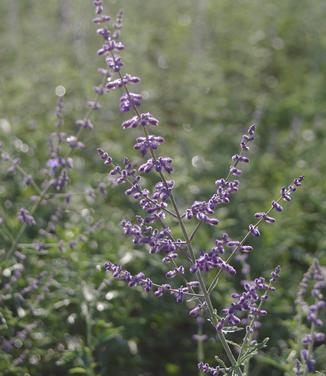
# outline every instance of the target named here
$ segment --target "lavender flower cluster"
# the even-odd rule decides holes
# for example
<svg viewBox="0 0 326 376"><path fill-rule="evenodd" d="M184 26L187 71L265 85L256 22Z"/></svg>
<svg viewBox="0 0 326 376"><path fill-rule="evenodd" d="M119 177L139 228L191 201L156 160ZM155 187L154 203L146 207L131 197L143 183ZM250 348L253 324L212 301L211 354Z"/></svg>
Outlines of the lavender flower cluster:
<svg viewBox="0 0 326 376"><path fill-rule="evenodd" d="M100 94L121 89L120 110L123 113L133 112L130 118L122 122L122 129L127 130L139 129L143 134L137 135L134 147L146 161L138 166L125 156L123 165L115 164L112 157L102 148L97 148L98 155L109 169L109 176L115 184L126 186L125 194L135 200L144 212L143 216L137 215L135 223L125 218L121 223L125 235L130 237L136 246L146 246L151 254L160 254L164 265L172 265L163 277L169 280L184 280L186 284L174 286L170 283L157 284L142 272L134 275L109 261L105 265L105 270L111 274L113 278L125 281L129 287L140 286L147 292L153 291L158 298L168 291L180 304L188 294L194 302L189 314L194 317L204 314L215 328L217 336L222 344L230 363L230 368L213 367L201 361L198 366L202 372L212 375L224 374L230 370L238 375L243 375L241 367L227 341L224 329L225 325L243 325L246 329L246 334L240 355L250 358L247 354L252 350L250 346L254 320L268 312L261 305L268 299L268 293L275 290L274 284L280 272L280 266L274 270L268 282L262 277L244 283L244 293L235 293L231 296L236 300L229 308L222 310L222 316L218 316L213 306L211 293L215 288L222 272L232 276L238 272L229 262L238 253L248 256L253 250L253 246L245 243L251 234L255 237L260 236L261 223L274 224L277 220L269 214L273 211L282 212L281 200L290 201L292 195L302 183L303 176L296 178L293 183L281 189L281 195L277 200L273 200L270 208L265 212L256 213L257 223L248 225L248 231L242 240L232 240L228 234L222 234L215 242L215 246L208 251L203 250L197 253L194 244L195 236L200 226L204 224L215 226L221 221L213 215L218 206L230 203L232 194L239 190L240 183L237 179L242 173L240 165L249 163L249 158L246 154L255 138L256 127L253 123L241 138L239 152L232 156L227 177L215 180L216 189L212 196L207 200L193 202L191 206L182 211L178 208L174 195L175 182L166 176L173 173L173 159L156 153L164 142L164 138L153 133L152 128L159 126L159 121L151 112L141 112L142 96L131 88L140 83L140 78L128 73L121 73L124 64L120 53L125 47L120 38L122 23L122 12L119 12L115 23L111 26L111 17L103 13L102 1L94 0L96 15L94 22L101 27L96 31L103 39L103 44L96 54L103 56L106 66L104 70L107 81ZM152 191L146 185L143 176L155 172L158 180ZM168 219L175 221L180 227L182 238L176 238L167 223ZM212 271L216 273L211 284L207 286L204 275ZM196 227L190 235L186 221L195 221ZM246 317L239 317L244 312Z"/></svg>
<svg viewBox="0 0 326 376"><path fill-rule="evenodd" d="M313 347L319 345L325 341L325 333L318 331L318 329L322 327L323 323L322 319L320 317L321 311L326 307L326 303L323 296L322 291L326 284L326 281L320 266L318 260L314 260L313 264L305 274L299 286L296 302L300 315L303 315L310 326L310 332L302 338L302 345L303 347L300 353L301 362L297 359L296 370L296 376L303 375L305 371L311 372L315 372L315 360L313 356Z"/></svg>
<svg viewBox="0 0 326 376"><path fill-rule="evenodd" d="M59 256L68 249L72 251L85 242L89 233L94 233L101 224L98 222L90 223L86 226L80 224L81 235L76 232L75 238L63 239L65 235L61 231L67 222L66 213L73 211L72 200L72 195L77 195L82 199L94 199L93 189L86 189L82 192L68 192L68 184L70 180L70 172L74 165L73 154L85 147L84 143L80 141L82 133L94 127L90 119L93 112L101 108L99 101L100 97L105 91L104 85L107 80L107 73L99 68L99 73L102 78L102 83L94 88L95 98L87 102L87 111L82 118L76 121L76 132L67 133L63 130L64 122L64 92L56 91L57 101L55 112L55 127L48 139L48 157L43 167L39 169L34 176L26 172L21 159L12 156L0 141L0 158L4 166L8 165L7 172L27 189L23 196L30 199L17 207L16 221L10 220L10 210L15 209L15 203L10 200L6 200L0 220L1 252L0 256L2 279L0 286L0 301L3 308L0 313L1 334L0 339L0 347L5 353L13 368L21 366L27 371L26 364L37 364L40 360L40 356L35 354L39 349L33 349L31 343L41 336L44 324L42 320L46 312L45 308L47 304L44 300L51 297L53 291L60 292L55 300L61 299L65 295L64 304L68 301L69 294L59 281L64 272L58 268L59 263L64 264L67 260L58 258L53 265L52 255L48 260L50 264L45 264L43 258L50 253L58 251ZM26 244L22 241L25 231L30 226L33 239L26 235ZM99 185L98 190L101 195L105 194L106 185ZM44 269L45 267L60 277L56 280ZM46 206L46 215L37 212L41 206ZM56 310L57 301L50 308ZM49 353L54 352L48 343ZM2 367L6 367L3 362L3 356L1 360ZM32 320L31 326L25 323ZM5 372L12 371L0 369Z"/></svg>
<svg viewBox="0 0 326 376"><path fill-rule="evenodd" d="M230 307L222 311L223 315L224 315L217 326L217 330L222 330L225 324L237 325L241 324L241 319L237 316L242 312L247 312L249 316L247 317L252 318L258 316L262 316L267 314L266 310L261 309L261 303L268 299L268 292L276 290L272 285L275 283L280 272L280 268L278 265L274 271L273 271L270 279L268 285L263 277L256 278L253 282L248 283L244 283L244 292L240 294L238 293L233 293L231 297L237 300L233 303L232 303ZM258 292L260 290L265 293L260 296ZM248 321L245 319L244 324Z"/></svg>

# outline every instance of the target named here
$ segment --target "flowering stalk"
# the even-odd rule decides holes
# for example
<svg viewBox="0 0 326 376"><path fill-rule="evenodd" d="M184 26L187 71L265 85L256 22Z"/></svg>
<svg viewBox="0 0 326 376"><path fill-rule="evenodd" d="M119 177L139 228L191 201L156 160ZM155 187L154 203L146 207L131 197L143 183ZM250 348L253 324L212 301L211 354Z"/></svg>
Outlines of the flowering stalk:
<svg viewBox="0 0 326 376"><path fill-rule="evenodd" d="M185 295L191 295L197 299L197 304L190 312L190 316L198 316L201 311L206 312L211 323L216 329L216 336L221 343L232 367L214 368L199 362L199 369L206 374L217 375L219 371L228 372L238 375L243 375L242 367L249 356L246 352L255 316L264 312L261 308L262 302L267 299L267 292L274 289L271 285L275 280L279 270L275 270L268 286L263 278L257 278L250 284L245 285L245 292L241 295L233 295L240 300L222 313L226 316L219 316L213 306L211 294L217 283L222 270L234 275L236 271L228 262L238 250L246 255L254 249L244 243L250 235L257 236L261 235L258 228L262 221L272 224L276 220L268 215L273 210L279 211L283 210L279 203L281 199L289 202L292 193L301 185L302 177L295 179L292 185L282 188L280 200L272 201L272 207L265 213L256 213L257 223L249 225L249 231L241 241L233 241L226 235L216 241L216 246L209 252L202 252L197 256L193 243L196 234L202 223L217 225L220 220L210 217L218 205L230 202L230 195L239 189L239 181L230 179L231 175L237 177L243 172L238 168L238 163L248 163L249 159L241 152L249 150L249 143L254 140L255 126L251 126L242 138L240 145L240 153L233 156L227 178L216 180L217 192L207 201L195 201L183 215L178 207L173 192L174 182L167 179L166 174L172 174L172 158L158 156L157 149L165 140L161 137L150 134L148 128L157 126L160 122L150 113L141 113L139 109L142 100L141 95L130 91L129 86L141 82L138 77L120 73L124 62L118 54L125 46L119 39L122 22L122 12L118 13L117 21L111 30L107 25L111 18L103 13L103 5L101 0L94 0L95 9L98 16L93 21L103 26L96 31L104 40L103 46L98 50L98 55L104 56L109 70L118 76L116 80L110 77L105 87L108 92L122 87L124 92L120 99L120 112L133 111L135 115L122 123L122 129L133 129L142 127L144 136L136 139L135 149L139 151L143 157L148 153L151 157L137 169L139 173L147 174L153 171L158 174L160 181L155 187L155 199L149 197L149 190L140 187L141 176L137 175L128 158L125 158L125 167L114 166L110 173L111 177L117 175L117 183L129 182L130 187L124 192L137 200L146 214L145 218L138 216L136 226L128 220L121 221L125 234L131 236L135 244L148 244L151 253L165 252L164 263L172 263L175 268L165 273L166 278L173 279L185 273L184 265L177 265L174 259L179 256L178 251L185 246L187 250L187 256L192 264L189 271L195 275L196 281L186 282L186 286L175 289L169 284L157 285L141 272L134 276L117 265L107 262L104 267L116 278L125 280L130 287L141 285L146 292L156 288L155 295L160 296L167 291L174 295L178 303L183 301ZM233 324L241 323L240 319L234 314L234 310L249 311L248 335L244 339L242 354L236 359L224 332L224 324L229 322ZM183 236L182 241L175 241L171 231L164 223L165 214L176 220ZM203 273L215 268L219 271L207 289ZM194 217L198 220L198 224L190 236L184 222ZM98 154L108 165L112 164L112 158L100 148ZM224 251L225 246L234 248L225 262L220 256ZM195 287L200 287L201 294L194 294L189 291ZM259 298L256 289L266 290L264 296ZM151 225L155 223L163 227L161 231ZM174 211L167 209L167 199L171 204ZM256 303L260 298L260 304Z"/></svg>
<svg viewBox="0 0 326 376"><path fill-rule="evenodd" d="M9 161L12 163L12 167L8 169L8 172L13 172L17 170L21 173L24 178L24 181L26 185L32 185L35 190L38 194L40 194L42 190L41 189L36 183L31 175L26 172L23 167L20 166L20 160L18 159L12 159L10 155L7 153L2 152L2 157L5 161Z"/></svg>
<svg viewBox="0 0 326 376"><path fill-rule="evenodd" d="M108 78L108 71L99 69L99 73L103 76L102 82L100 86L95 88L96 95L94 100L88 103L89 107L83 120L78 120L75 124L79 127L75 136L68 137L67 142L70 147L65 156L61 158L51 159L48 162L48 166L55 169L58 164L57 160L68 160L70 155L81 145L78 141L84 129L92 129L93 125L90 121L91 114L100 108L99 99L104 92L103 87ZM38 198L30 210L30 215L33 216L42 202L47 196L50 189L54 184L58 190L58 183L61 188L67 181L66 173L63 169L63 174L58 178L56 182L52 180L45 182L43 190L35 183L34 179L27 174L24 169L17 164L16 168L23 174L25 178L29 178L30 183L39 194ZM4 255L3 259L9 259L12 255L20 241L28 225L33 223L27 223L23 221L23 222L17 233L16 237L12 241L8 252ZM63 124L63 116L62 112L63 108L62 97L59 97L56 109L57 121L56 125L57 131L56 136L61 143L61 137L59 130ZM53 165L54 162L55 168Z"/></svg>
<svg viewBox="0 0 326 376"><path fill-rule="evenodd" d="M246 328L246 333L241 346L240 352L238 356L238 361L240 361L244 354L247 349L249 351L254 331L253 329L254 325L257 315L261 314L262 310L263 303L268 299L268 292L272 292L276 289L272 286L276 281L279 275L280 271L280 266L277 266L273 272L272 271L271 277L265 291L264 295L261 296L259 305L258 306L256 312L253 313L251 320L249 324ZM244 362L245 366L244 370L246 375L250 375L249 374L250 357Z"/></svg>
<svg viewBox="0 0 326 376"><path fill-rule="evenodd" d="M127 87L128 82L138 81L137 79L129 78L132 76L127 76L123 77L120 71L120 67L117 69L119 78L120 79L109 83L108 89L114 89L117 87L123 87L131 104L130 107L136 112L136 118L124 123L123 128L136 127L144 121L144 125L152 123L157 126L156 120L148 120L143 117L138 110ZM196 257L190 239L188 235L181 215L172 192L171 192L169 197L170 199L187 246L189 256L194 264ZM214 326L216 326L218 321L202 275L200 271L196 271L196 276L199 282L209 313L210 318ZM144 133L149 146L149 151L152 157L153 165L160 166L157 171L166 189L169 188L167 181L162 171L162 167L166 168L157 157L155 151L151 145L149 134L145 126L143 126ZM226 340L223 333L216 333L221 342L233 367L238 375L243 375ZM118 67L117 59L113 53L112 50L117 47L109 37L109 33L107 31L105 39L106 41L101 50L109 49L111 58L108 62L113 62L114 67Z"/></svg>
<svg viewBox="0 0 326 376"><path fill-rule="evenodd" d="M31 224L32 223L23 222L14 240L11 245L10 249L9 250L5 255L5 259L9 259L13 253L16 249L17 245L29 224ZM30 216L33 216L39 206L45 197L51 185L52 184L47 184L39 196L38 200L35 202L30 211Z"/></svg>
<svg viewBox="0 0 326 376"><path fill-rule="evenodd" d="M225 179L220 179L215 182L219 189L213 196L209 201L213 201L213 204L208 213L212 213L212 212L219 203L229 203L230 199L229 195L224 192L220 188L222 187L227 187L231 185L230 193L238 189L239 182L236 180L230 183L229 181L232 176L241 176L242 171L237 168L239 163L249 163L249 158L244 155L244 151L249 151L249 144L254 141L254 137L256 128L256 124L252 124L249 128L247 134L243 135L241 139L239 153L232 156L232 162L229 169L228 173ZM199 221L190 236L190 240L192 240L203 222L197 217ZM186 212L183 216L187 216ZM234 190L235 186L237 188ZM189 208L188 211L189 214Z"/></svg>
<svg viewBox="0 0 326 376"><path fill-rule="evenodd" d="M301 322L303 316L310 325L310 332L304 336L301 342L302 346L300 353L301 362L297 358L296 369L296 375L301 375L305 376L315 372L315 360L313 354L314 345L319 345L325 341L325 334L316 330L323 325L323 321L319 317L321 311L326 307L326 303L322 294L322 290L326 283L324 276L317 259L315 259L303 278L300 284L296 301L299 318ZM313 301L312 305L308 300L309 296L308 292L310 292L310 297ZM311 282L313 284L311 290L310 287Z"/></svg>
<svg viewBox="0 0 326 376"><path fill-rule="evenodd" d="M305 177L301 176L293 180L293 184L288 186L287 188L283 187L281 189L281 195L276 202L273 200L270 208L264 213L257 213L254 215L260 219L253 225L251 223L249 226L249 230L239 243L235 246L232 252L226 260L226 264L230 261L237 251L240 250L247 253L251 252L253 248L250 246L244 246L245 241L249 238L250 235L257 236L261 236L258 227L263 221L270 223L275 223L275 219L269 216L273 209L278 212L283 211L283 207L279 204L282 200L287 201L291 201L291 195L301 184L304 178ZM208 289L209 292L212 292L217 285L221 271L220 269L217 273Z"/></svg>

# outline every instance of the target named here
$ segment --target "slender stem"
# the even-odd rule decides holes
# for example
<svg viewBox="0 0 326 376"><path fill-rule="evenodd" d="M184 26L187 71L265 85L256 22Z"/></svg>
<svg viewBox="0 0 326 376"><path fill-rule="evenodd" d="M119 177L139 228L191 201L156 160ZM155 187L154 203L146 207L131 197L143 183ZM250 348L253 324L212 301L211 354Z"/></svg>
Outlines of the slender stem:
<svg viewBox="0 0 326 376"><path fill-rule="evenodd" d="M203 222L198 222L195 228L190 236L190 240L191 242L194 238L194 237L196 234L202 223Z"/></svg>

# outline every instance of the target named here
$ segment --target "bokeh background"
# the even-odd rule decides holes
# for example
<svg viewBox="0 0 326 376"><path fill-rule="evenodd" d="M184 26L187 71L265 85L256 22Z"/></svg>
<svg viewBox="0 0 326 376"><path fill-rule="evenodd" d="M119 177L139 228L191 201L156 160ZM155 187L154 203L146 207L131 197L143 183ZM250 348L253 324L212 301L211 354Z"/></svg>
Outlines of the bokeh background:
<svg viewBox="0 0 326 376"><path fill-rule="evenodd" d="M257 138L251 152L251 162L241 179L241 189L230 205L219 210L217 216L223 220L216 230L203 228L197 240L198 249L208 249L212 241L224 230L237 239L243 235L255 212L265 210L283 185L288 185L297 175L305 175L305 182L274 226L265 226L249 260L252 277L267 275L279 263L283 269L277 291L268 303L269 316L263 320L260 338L270 337L269 348L252 363L252 375L291 375L291 351L297 347L298 330L296 326L294 301L299 281L315 256L326 267L326 216L325 29L326 3L321 0L177 0L120 0L105 0L107 11L113 16L121 7L125 14L122 38L127 47L123 54L126 72L142 77L141 91L145 99L143 109L154 113L161 121L160 134L165 137L164 154L174 157L178 204L184 209L195 199L205 199L213 192L215 179L226 175L231 156L237 152L241 136L252 121L257 123ZM123 131L119 125L124 118L118 112L118 96L114 93L103 98L101 111L91 118L96 128L83 139L87 147L77 153L68 191L73 193L72 206L65 211L56 227L56 238L69 244L75 240L77 245L61 251L56 245L39 252L31 246L38 237L38 228L26 231L18 249L27 257L22 261L12 258L1 264L1 335L0 375L66 375L73 374L134 376L196 375L197 345L192 336L197 330L195 320L189 319L187 305L177 305L169 297L159 300L110 280L98 266L108 259L121 263L132 272L144 270L158 281L162 280L163 266L143 249L134 247L122 234L120 219L137 214L137 207L125 197L121 189L109 186L107 195L98 195L98 184L107 182L105 169L96 156L96 148L102 146L118 159L125 155L140 160L132 148L136 133ZM103 65L96 52L101 42L94 31L92 1L78 0L1 0L0 5L0 140L7 151L21 159L23 167L40 183L43 178L41 171L48 158L48 136L54 129L55 89L60 85L65 87L65 132L74 132L76 120L86 112L86 101L93 96L93 86L100 81L96 69ZM15 216L18 208L30 205L33 188L24 185L20 176L7 173L5 162L1 162L0 213L15 234L20 228ZM239 289L239 280L224 279L216 292L215 301L219 309L230 302L229 292ZM39 227L45 226L59 204L57 198L38 210ZM203 328L209 337L205 344L205 360L212 361L216 347L208 322ZM22 298L20 292L35 278L44 278L37 288ZM5 254L10 244L5 238L0 238L1 255ZM323 345L316 356L320 365L326 363ZM12 337L17 339L10 351L4 347ZM23 266L22 272L11 281L18 264ZM22 340L18 334L27 327L27 333Z"/></svg>

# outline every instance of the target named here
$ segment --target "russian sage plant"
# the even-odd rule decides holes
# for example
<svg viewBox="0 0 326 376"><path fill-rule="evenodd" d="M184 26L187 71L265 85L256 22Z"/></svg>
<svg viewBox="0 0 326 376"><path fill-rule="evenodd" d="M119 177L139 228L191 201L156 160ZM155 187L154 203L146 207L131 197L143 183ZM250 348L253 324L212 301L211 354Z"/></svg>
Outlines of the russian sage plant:
<svg viewBox="0 0 326 376"><path fill-rule="evenodd" d="M200 361L197 366L201 372L208 375L249 375L249 360L262 348L266 346L267 339L260 343L255 340L254 336L259 318L267 313L263 305L274 290L280 271L280 265L276 267L267 280L263 277L258 277L251 281L243 281L243 292L232 294L233 303L220 312L214 306L211 293L217 288L220 278L226 275L232 278L237 272L237 267L231 263L236 256L241 255L244 263L253 250L249 237L259 237L263 223L272 224L276 221L271 213L283 211L282 201L289 202L294 192L301 186L303 176L294 179L290 185L281 188L280 197L272 201L270 206L266 211L255 213L256 222L248 225L248 230L241 240L232 239L227 233L221 233L208 250L198 250L196 244L196 237L200 228L205 225L216 226L221 222L214 214L217 208L230 202L233 194L238 191L240 184L238 177L242 174L241 165L249 163L248 151L255 137L256 126L252 124L241 138L239 152L232 157L227 177L216 179L214 193L206 200L193 202L187 209L181 209L175 196L175 181L170 178L173 172L173 159L158 152L165 139L152 131L159 125L159 121L152 113L141 111L142 95L133 89L140 81L139 77L123 72L123 61L120 53L125 47L119 37L122 26L122 12L118 13L116 21L111 24L111 18L103 13L103 4L101 0L94 0L96 16L94 22L99 25L97 32L104 40L97 54L104 57L106 67L102 72L107 78L104 93L121 89L120 112L132 114L122 124L122 130L137 132L134 147L146 160L138 166L125 156L122 164L117 163L104 149L98 147L98 155L109 170L110 179L115 184L124 186L125 194L138 203L144 214L136 216L135 220L123 219L121 225L125 235L130 237L135 245L147 247L149 253L161 258L162 263L166 265L165 283L159 285L142 271L133 274L108 260L105 265L105 269L113 278L124 281L128 287L140 286L147 292L152 292L158 298L165 294L170 294L178 304L188 300L192 306L188 314L193 317L206 317L215 331L217 340L222 344L227 360L220 354L216 354L216 366ZM233 343L229 338L229 333L244 329L244 335L241 343ZM156 174L156 183L152 186L146 186L146 176L151 173ZM180 229L181 237L176 237L169 224L172 220ZM309 359L309 353L301 353L304 360Z"/></svg>
<svg viewBox="0 0 326 376"><path fill-rule="evenodd" d="M254 250L252 239L260 236L263 225L272 225L276 222L275 214L283 211L283 203L291 201L292 195L302 184L303 176L297 177L288 185L281 188L279 197L275 198L265 210L255 213L242 238L236 239L219 229L220 220L215 213L221 207L230 203L234 194L239 191L242 166L250 164L249 153L255 138L256 124L250 125L240 140L238 152L232 156L226 176L215 180L215 187L210 197L192 203L187 207L180 207L173 178L174 160L160 151L165 139L155 132L160 122L153 114L142 109L142 95L133 88L140 82L140 77L124 72L124 64L120 53L125 47L120 38L123 24L123 11L119 12L115 20L104 13L103 0L93 0L96 15L93 21L97 26L97 33L104 41L96 55L104 58L105 68L98 68L102 83L94 87L95 97L87 103L87 111L76 123L76 133L64 132L64 93L59 93L55 114L55 128L48 138L48 158L38 174L32 175L25 171L20 159L13 156L0 143L1 159L7 166L7 173L21 175L24 187L33 192L29 203L19 204L14 213L17 226L11 229L12 221L1 212L0 233L5 245L0 257L3 264L0 300L7 309L0 314L2 332L0 342L7 363L14 367L8 371L19 373L28 361L35 365L40 357L38 348L33 354L33 345L37 348L40 336L39 328L43 326L51 309L59 310L77 300L85 326L85 345L80 349L73 338L65 348L65 333L58 333L50 347L66 354L56 359L56 364L73 373L96 374L95 346L105 348L107 338L101 342L93 332L108 331L110 336L119 331L103 324L103 316L99 319L94 318L96 298L105 291L112 278L124 282L130 288L138 286L158 299L166 294L179 304L185 304L198 329L193 338L197 343L198 362L193 369L201 375L250 375L250 360L267 346L268 338L257 340L262 318L267 314L265 303L275 288L281 269L279 265L267 276L250 277L248 259ZM108 171L108 182L101 182L94 188L85 188L81 195L90 207L98 195L106 196L108 186L122 185L126 195L138 205L142 214L121 220L122 233L137 247L144 247L154 258L162 263L163 275L156 275L155 279L145 271L131 272L109 259L103 267L109 277L95 288L84 280L89 276L78 275L78 267L63 260L58 269L57 262L67 256L67 250L72 253L71 258L79 260L74 251L83 245L89 249L92 245L92 238L97 239L97 229L101 227L100 220L85 224L79 223L78 237L66 238L63 228L75 225L66 214L76 213L81 207L74 207L74 196L80 196L73 189L71 175L74 164L73 154L85 148L80 136L93 128L91 114L101 108L100 99L104 94L121 90L119 109L126 117L122 124L122 129L135 135L134 148L143 160L139 163L124 155L122 163L118 162L101 146L96 151ZM322 324L321 313L325 306L322 291L326 283L319 262L315 260L301 282L296 300L297 312L296 319L302 328L290 367L290 375L307 375L316 371L315 348L326 339L321 329ZM242 290L233 292L226 300L231 303L221 309L220 302L215 301L215 293L221 291L221 278L227 279L235 285L241 277ZM209 325L216 340L216 363L210 364L205 361L204 346L207 336L204 332L204 323ZM204 226L210 226L216 235L211 244L203 249L197 237ZM47 257L45 267L36 269L33 276L29 270L33 257ZM23 235L30 230L31 243L22 243ZM76 285L72 288L64 283L73 275ZM75 323L77 315L69 312L67 323ZM87 254L87 267L96 263ZM42 217L41 209L47 209L46 220ZM45 309L44 300L49 300L50 309ZM54 354L44 354L45 363Z"/></svg>
<svg viewBox="0 0 326 376"><path fill-rule="evenodd" d="M76 131L68 134L64 127L64 87L60 86L56 89L57 101L55 112L55 126L48 138L48 158L33 175L26 171L22 158L15 157L9 145L0 142L0 152L2 165L8 178L4 182L13 181L15 189L23 191L23 202L12 201L10 189L6 190L9 196L0 207L1 266L0 303L1 301L0 322L1 333L0 344L2 351L0 358L0 370L3 375L16 374L44 374L42 361L73 370L75 365L82 363L89 374L93 374L94 362L90 349L95 347L91 333L100 323L93 325L94 306L104 287L103 283L93 292L90 281L86 284L81 274L83 268L81 258L72 266L75 251L86 245L91 248L92 238L101 227L101 223L94 218L87 223L80 212L81 205L90 207L97 197L106 195L106 184L100 184L94 189L83 184L81 193L71 184L70 178L74 163L73 155L86 146L80 141L82 134L93 128L91 117L94 111L100 108L99 100L106 78L95 88L95 97L87 103L87 110L82 119L76 121ZM76 336L66 337L70 327L80 316L85 323L87 336L84 347L79 345L80 339ZM52 317L57 317L62 325L69 324L61 332L56 329ZM28 152L30 147L19 140L20 151ZM78 307L72 314L70 310L76 296L78 296ZM73 291L67 283L67 277L77 282ZM106 329L109 336L118 332L107 325ZM87 257L87 267L95 261ZM78 228L73 224L78 217ZM70 236L66 237L68 229ZM58 355L66 352L65 356Z"/></svg>
<svg viewBox="0 0 326 376"><path fill-rule="evenodd" d="M323 324L321 317L321 313L324 309L326 305L324 298L322 294L322 290L325 286L325 279L318 260L315 259L309 269L305 274L299 286L296 302L297 311L297 315L296 319L304 329L306 332L301 340L301 348L300 353L296 361L295 371L296 376L306 375L309 373L314 373L316 370L316 362L313 355L314 347L319 345L325 341L325 333L319 331ZM306 326L308 323L308 329Z"/></svg>

